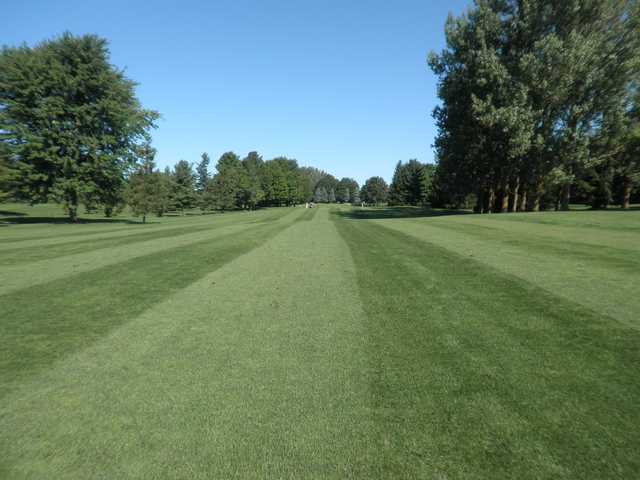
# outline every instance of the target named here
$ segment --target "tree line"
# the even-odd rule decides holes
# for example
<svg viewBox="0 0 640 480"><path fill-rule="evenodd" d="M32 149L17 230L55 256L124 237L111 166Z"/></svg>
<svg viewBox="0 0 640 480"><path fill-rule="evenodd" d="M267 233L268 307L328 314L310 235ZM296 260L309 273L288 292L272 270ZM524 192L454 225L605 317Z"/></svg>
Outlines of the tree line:
<svg viewBox="0 0 640 480"><path fill-rule="evenodd" d="M219 158L215 166L215 174L210 174L210 156L204 152L196 166L184 160L179 161L172 169L158 170L154 162L155 150L148 146L142 154L140 163L129 177L123 198L123 204L128 204L134 213L145 217L150 214L162 215L169 211L182 211L198 208L202 211L252 210L259 207L290 206L313 201L324 203L341 203L360 202L360 190L357 182L349 177L338 180L332 175L313 167L300 167L296 160L280 157L265 161L256 151L249 152L243 159L233 152L226 152ZM327 196L327 191L333 192Z"/></svg>
<svg viewBox="0 0 640 480"><path fill-rule="evenodd" d="M34 203L54 201L62 204L72 221L77 219L79 205L92 211L102 208L108 217L129 205L134 213L144 216L191 209L213 210L252 209L264 206L287 206L309 201L324 202L359 203L370 199L375 203L380 201L376 192L370 188L363 192L355 180L347 178L338 179L316 168L299 166L296 160L282 157L264 161L256 151L242 158L232 152L224 153L216 162L214 175L209 175L210 159L206 152L195 166L182 159L172 169L158 170L155 163L155 151L151 146L151 134L160 113L142 107L135 94L135 83L111 63L107 41L94 35L76 36L67 33L33 46L3 47L0 53L0 200L12 199Z"/></svg>
<svg viewBox="0 0 640 480"><path fill-rule="evenodd" d="M571 201L587 202L597 209L614 202L627 209L640 181L640 5L637 0L477 0L467 13L457 18L450 16L445 24L446 49L430 55L429 64L439 78L438 94L443 103L433 111L439 132L435 142L438 164L434 180L434 198L440 205L461 206L472 204L477 212L535 211L545 208L568 209Z"/></svg>

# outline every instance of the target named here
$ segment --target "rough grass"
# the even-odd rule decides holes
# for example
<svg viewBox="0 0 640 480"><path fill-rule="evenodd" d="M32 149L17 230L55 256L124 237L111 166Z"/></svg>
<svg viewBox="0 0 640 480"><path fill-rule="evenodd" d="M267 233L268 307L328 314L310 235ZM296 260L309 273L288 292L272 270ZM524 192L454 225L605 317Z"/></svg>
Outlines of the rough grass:
<svg viewBox="0 0 640 480"><path fill-rule="evenodd" d="M401 209L275 209L250 213L166 218L148 225L90 217L94 221L74 226L57 221L49 205L26 211L20 206L1 206L3 218L24 218L0 229L0 478L594 478L635 478L640 470L640 379L640 305L636 289L640 282L640 212L582 212L479 216Z"/></svg>

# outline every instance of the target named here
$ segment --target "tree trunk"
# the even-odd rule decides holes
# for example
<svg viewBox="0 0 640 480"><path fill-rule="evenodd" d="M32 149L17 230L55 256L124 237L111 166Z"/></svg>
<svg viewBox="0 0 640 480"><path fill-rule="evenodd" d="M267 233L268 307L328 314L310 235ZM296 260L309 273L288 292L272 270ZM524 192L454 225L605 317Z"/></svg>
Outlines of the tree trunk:
<svg viewBox="0 0 640 480"><path fill-rule="evenodd" d="M486 193L484 213L492 213L494 207L495 199L495 193L494 188L495 187L491 186Z"/></svg>
<svg viewBox="0 0 640 480"><path fill-rule="evenodd" d="M502 213L507 213L508 211L510 195L506 184L505 184L501 193L500 203L499 208L499 212Z"/></svg>
<svg viewBox="0 0 640 480"><path fill-rule="evenodd" d="M630 202L632 187L632 183L631 178L627 175L623 176L622 191L622 203L621 205L622 209L630 209Z"/></svg>
<svg viewBox="0 0 640 480"><path fill-rule="evenodd" d="M147 223L146 222L146 214L143 214L143 224Z"/></svg>
<svg viewBox="0 0 640 480"><path fill-rule="evenodd" d="M563 186L561 196L561 204L560 206L562 211L567 211L569 210L569 206L571 195L571 185L572 184L568 183Z"/></svg>
<svg viewBox="0 0 640 480"><path fill-rule="evenodd" d="M519 196L520 186L520 180L519 176L516 176L511 185L511 193L508 204L508 212L516 212L518 207Z"/></svg>
<svg viewBox="0 0 640 480"><path fill-rule="evenodd" d="M77 205L72 205L68 206L68 213L70 222L75 223L79 222L78 221L77 210Z"/></svg>
<svg viewBox="0 0 640 480"><path fill-rule="evenodd" d="M476 203L474 207L474 213L483 213L483 191L484 190L480 189L476 192Z"/></svg>
<svg viewBox="0 0 640 480"><path fill-rule="evenodd" d="M526 211L527 203L527 192L526 188L521 191L518 201L517 211L521 212Z"/></svg>
<svg viewBox="0 0 640 480"><path fill-rule="evenodd" d="M532 192L528 197L527 211L539 212L540 208L541 198L543 191L543 179L539 176L535 181Z"/></svg>

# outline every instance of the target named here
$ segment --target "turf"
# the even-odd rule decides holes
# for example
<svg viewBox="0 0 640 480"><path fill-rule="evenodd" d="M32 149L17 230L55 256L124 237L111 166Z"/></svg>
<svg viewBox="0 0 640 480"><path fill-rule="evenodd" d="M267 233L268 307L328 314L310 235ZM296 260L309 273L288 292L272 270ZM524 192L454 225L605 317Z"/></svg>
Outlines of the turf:
<svg viewBox="0 0 640 480"><path fill-rule="evenodd" d="M594 478L635 478L640 470L640 379L637 374L640 363L640 212L578 212L476 216L410 209L284 208L247 213L163 218L143 226L124 216L115 221L89 215L81 225L67 225L46 206L32 212L13 205L0 207L0 383L0 478Z"/></svg>

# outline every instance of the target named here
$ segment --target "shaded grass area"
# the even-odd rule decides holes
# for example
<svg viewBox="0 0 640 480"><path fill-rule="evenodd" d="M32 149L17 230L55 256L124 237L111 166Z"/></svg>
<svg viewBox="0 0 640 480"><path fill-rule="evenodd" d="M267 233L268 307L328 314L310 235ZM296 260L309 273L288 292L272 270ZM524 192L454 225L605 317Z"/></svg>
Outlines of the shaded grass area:
<svg viewBox="0 0 640 480"><path fill-rule="evenodd" d="M437 217L455 215L471 214L473 212L466 210L436 209L419 207L403 206L395 207L370 207L364 208L342 209L336 210L335 213L346 218L355 219L388 219L411 218Z"/></svg>
<svg viewBox="0 0 640 480"><path fill-rule="evenodd" d="M31 205L23 203L0 203L0 226L36 224L62 225L71 223L61 204L50 203ZM128 208L110 217L105 217L103 211L87 212L80 207L76 224L97 224L142 223L142 218L133 216ZM197 208L183 212L166 212L166 217L200 216L204 213ZM161 219L153 215L149 215L147 219L150 223L157 222Z"/></svg>
<svg viewBox="0 0 640 480"><path fill-rule="evenodd" d="M265 242L291 223L293 219L284 223L268 223L252 227L240 235L230 234L136 258L29 288L25 288L0 297L5 319L0 325L0 384L4 385L3 393L26 376L38 371L57 359L89 344L107 333L114 328L206 274Z"/></svg>
<svg viewBox="0 0 640 480"><path fill-rule="evenodd" d="M640 456L635 447L640 441L640 382L635 370L640 364L640 332L576 304L563 300L526 282L449 251L372 222L335 221L340 233L349 245L357 267L361 299L368 315L370 357L375 363L372 406L383 465L382 476L386 478L632 478L640 470Z"/></svg>

